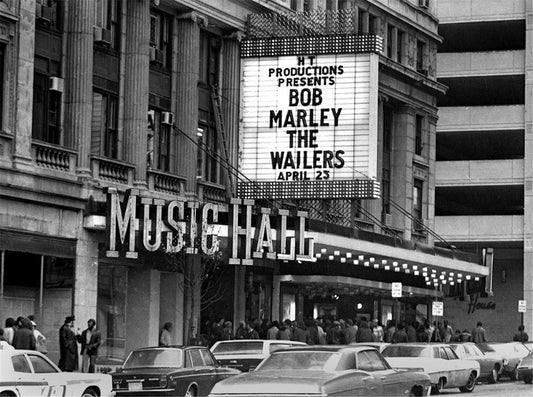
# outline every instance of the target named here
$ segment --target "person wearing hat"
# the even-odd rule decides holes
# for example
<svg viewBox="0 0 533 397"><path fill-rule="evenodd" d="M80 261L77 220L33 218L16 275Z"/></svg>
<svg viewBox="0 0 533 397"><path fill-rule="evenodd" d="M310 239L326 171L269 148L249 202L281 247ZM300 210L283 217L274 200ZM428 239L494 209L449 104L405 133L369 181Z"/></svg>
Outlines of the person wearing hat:
<svg viewBox="0 0 533 397"><path fill-rule="evenodd" d="M59 330L59 336L60 358L58 365L61 370L67 372L72 372L78 370L78 350L77 339L74 331L73 331L75 316L66 316L64 323Z"/></svg>
<svg viewBox="0 0 533 397"><path fill-rule="evenodd" d="M28 318L31 322L32 327L33 329L33 333L36 340L36 350L44 354L47 354L48 352L46 345L46 338L37 328L37 324L36 324L34 315L29 315Z"/></svg>

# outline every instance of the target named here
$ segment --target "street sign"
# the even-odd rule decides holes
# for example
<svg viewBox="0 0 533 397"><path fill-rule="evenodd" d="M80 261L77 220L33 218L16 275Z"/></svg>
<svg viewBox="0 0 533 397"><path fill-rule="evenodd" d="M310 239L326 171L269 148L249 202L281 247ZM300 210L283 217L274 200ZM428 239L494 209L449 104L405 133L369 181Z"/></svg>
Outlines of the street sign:
<svg viewBox="0 0 533 397"><path fill-rule="evenodd" d="M518 303L518 312L525 313L526 311L526 300L519 300Z"/></svg>
<svg viewBox="0 0 533 397"><path fill-rule="evenodd" d="M402 283L400 282L393 282L392 284L392 288L391 290L393 299L394 298L398 298L402 297Z"/></svg>
<svg viewBox="0 0 533 397"><path fill-rule="evenodd" d="M443 316L443 302L434 301L433 303L432 301L432 315L435 316Z"/></svg>

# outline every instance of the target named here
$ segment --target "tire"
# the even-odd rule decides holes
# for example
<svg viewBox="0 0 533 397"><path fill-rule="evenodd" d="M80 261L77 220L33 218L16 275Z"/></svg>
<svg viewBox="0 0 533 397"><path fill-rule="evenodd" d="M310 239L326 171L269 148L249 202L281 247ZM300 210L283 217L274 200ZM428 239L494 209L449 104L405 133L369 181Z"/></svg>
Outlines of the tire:
<svg viewBox="0 0 533 397"><path fill-rule="evenodd" d="M431 394L435 394L436 395L441 394L444 388L444 384L445 384L444 378L439 378L439 379L436 385L431 388Z"/></svg>
<svg viewBox="0 0 533 397"><path fill-rule="evenodd" d="M468 379L466 384L463 386L459 388L461 392L465 393L469 393L471 392L475 389L476 383L476 376L474 372L471 372Z"/></svg>
<svg viewBox="0 0 533 397"><path fill-rule="evenodd" d="M518 370L516 366L511 373L510 372L509 376L512 381L514 381L518 380Z"/></svg>
<svg viewBox="0 0 533 397"><path fill-rule="evenodd" d="M497 383L498 379L498 370L495 368L494 368L491 373L488 377L488 383L491 384Z"/></svg>
<svg viewBox="0 0 533 397"><path fill-rule="evenodd" d="M524 383L529 384L533 383L532 382L532 377L527 375L526 375L523 377Z"/></svg>
<svg viewBox="0 0 533 397"><path fill-rule="evenodd" d="M191 385L187 390L184 397L196 397L197 395L197 391L195 387L196 386Z"/></svg>
<svg viewBox="0 0 533 397"><path fill-rule="evenodd" d="M98 397L98 394L92 389L86 389L83 393L81 397Z"/></svg>

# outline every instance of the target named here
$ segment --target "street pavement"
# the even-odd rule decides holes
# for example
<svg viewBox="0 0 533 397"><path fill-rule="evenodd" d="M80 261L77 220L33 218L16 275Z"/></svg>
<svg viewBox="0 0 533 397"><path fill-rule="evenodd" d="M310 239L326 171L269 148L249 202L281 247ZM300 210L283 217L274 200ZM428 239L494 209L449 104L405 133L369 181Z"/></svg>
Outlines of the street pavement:
<svg viewBox="0 0 533 397"><path fill-rule="evenodd" d="M446 389L442 392L441 396L461 395L466 397L466 395L472 396L495 397L505 397L509 396L516 397L533 397L533 384L526 384L522 381L517 381L503 380L495 384L481 383L477 383L475 390L470 394L461 393L458 388L454 389Z"/></svg>

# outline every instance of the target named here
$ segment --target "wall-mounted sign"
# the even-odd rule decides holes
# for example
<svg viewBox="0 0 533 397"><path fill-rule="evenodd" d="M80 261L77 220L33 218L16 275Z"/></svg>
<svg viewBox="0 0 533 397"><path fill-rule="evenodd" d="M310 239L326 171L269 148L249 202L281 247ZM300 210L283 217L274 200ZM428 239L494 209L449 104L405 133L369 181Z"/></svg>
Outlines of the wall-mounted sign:
<svg viewBox="0 0 533 397"><path fill-rule="evenodd" d="M438 301L434 301L433 303L432 301L432 315L435 316L443 316L444 305L443 302Z"/></svg>
<svg viewBox="0 0 533 397"><path fill-rule="evenodd" d="M379 187L375 181L377 170L378 55L374 53L354 53L300 56L255 57L243 59L243 120L240 169L246 177L254 182L253 186L268 190L269 197L281 197L292 196L313 198L322 197L376 197ZM363 185L360 181L375 182L370 185Z"/></svg>
<svg viewBox="0 0 533 397"><path fill-rule="evenodd" d="M281 208L275 212L268 208L260 208L258 213L253 214L254 200L233 199L229 206L212 203L200 203L196 201L187 201L183 198L170 201L139 196L139 191L135 189L128 190L122 202L116 188L108 188L106 192L107 200L106 222L107 242L106 256L137 259L139 250L150 252L197 254L201 252L207 255L213 255L220 250L220 231L223 226L227 226L229 243L228 262L232 264L252 265L255 258L309 261L314 261L314 238L307 238L305 230L307 213L299 211L295 214ZM224 212L228 213L228 222L224 225L219 223L219 215ZM295 225L293 230L289 230L288 222Z"/></svg>
<svg viewBox="0 0 533 397"><path fill-rule="evenodd" d="M393 298L401 298L402 296L402 283L400 282L393 282L391 288L391 293Z"/></svg>

